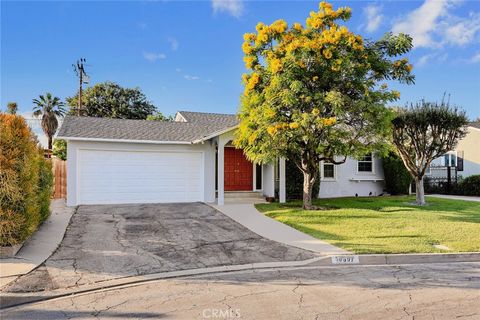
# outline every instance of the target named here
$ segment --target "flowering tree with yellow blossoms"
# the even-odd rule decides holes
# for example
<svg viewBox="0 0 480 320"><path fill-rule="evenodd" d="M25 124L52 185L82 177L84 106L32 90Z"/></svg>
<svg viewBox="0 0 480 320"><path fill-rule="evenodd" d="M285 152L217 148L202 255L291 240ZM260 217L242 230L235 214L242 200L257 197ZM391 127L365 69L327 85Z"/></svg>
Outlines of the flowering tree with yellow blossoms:
<svg viewBox="0 0 480 320"><path fill-rule="evenodd" d="M384 105L399 98L399 92L389 89L383 81L394 80L409 84L414 82L414 77L411 73L412 65L399 57L412 49L412 39L407 35L401 34L397 35L387 34L379 41L367 41L339 23L350 19L351 9L345 6L334 10L329 3L321 2L319 12L312 11L304 26L296 22L290 28L284 20L278 20L270 25L259 23L256 27L256 32L244 34L244 60L249 73L242 75L245 87L238 115L241 123L234 142L237 148L242 148L249 159L258 163L268 163L279 157L284 157L295 163L304 175L303 208L312 209L312 186L318 177L320 160L338 164L344 163L348 156L359 157L369 152L383 150L390 130L392 112Z"/></svg>

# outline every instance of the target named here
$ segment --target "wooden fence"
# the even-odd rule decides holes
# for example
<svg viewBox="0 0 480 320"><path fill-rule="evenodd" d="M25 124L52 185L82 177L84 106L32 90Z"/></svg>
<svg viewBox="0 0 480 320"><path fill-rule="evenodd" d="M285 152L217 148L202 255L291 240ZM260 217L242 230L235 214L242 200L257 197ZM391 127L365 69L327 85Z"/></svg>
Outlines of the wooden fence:
<svg viewBox="0 0 480 320"><path fill-rule="evenodd" d="M54 176L54 187L53 198L55 199L66 198L67 193L67 189L66 162L55 157L51 157Z"/></svg>

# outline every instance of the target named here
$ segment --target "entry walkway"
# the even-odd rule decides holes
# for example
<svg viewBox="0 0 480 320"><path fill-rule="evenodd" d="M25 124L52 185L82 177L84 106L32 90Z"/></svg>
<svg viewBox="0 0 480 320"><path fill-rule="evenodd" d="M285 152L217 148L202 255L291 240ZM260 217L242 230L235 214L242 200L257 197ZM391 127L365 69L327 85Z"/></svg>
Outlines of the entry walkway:
<svg viewBox="0 0 480 320"><path fill-rule="evenodd" d="M343 254L349 254L350 252L337 247L303 233L284 224L268 217L259 212L252 203L248 204L226 204L222 206L218 206L214 205L215 208L239 223L261 236L274 241L326 255Z"/></svg>
<svg viewBox="0 0 480 320"><path fill-rule="evenodd" d="M472 196L466 196L452 195L434 194L430 194L425 196L430 197L442 198L446 199L459 200L469 201L480 202L480 197Z"/></svg>

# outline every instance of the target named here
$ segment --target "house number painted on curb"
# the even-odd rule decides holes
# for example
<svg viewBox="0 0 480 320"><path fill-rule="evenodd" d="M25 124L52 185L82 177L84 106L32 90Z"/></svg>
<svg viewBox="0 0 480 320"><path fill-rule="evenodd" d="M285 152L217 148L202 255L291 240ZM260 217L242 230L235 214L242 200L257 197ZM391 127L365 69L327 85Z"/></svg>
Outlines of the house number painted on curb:
<svg viewBox="0 0 480 320"><path fill-rule="evenodd" d="M359 264L359 256L355 255L346 255L344 256L333 256L332 259L332 264Z"/></svg>

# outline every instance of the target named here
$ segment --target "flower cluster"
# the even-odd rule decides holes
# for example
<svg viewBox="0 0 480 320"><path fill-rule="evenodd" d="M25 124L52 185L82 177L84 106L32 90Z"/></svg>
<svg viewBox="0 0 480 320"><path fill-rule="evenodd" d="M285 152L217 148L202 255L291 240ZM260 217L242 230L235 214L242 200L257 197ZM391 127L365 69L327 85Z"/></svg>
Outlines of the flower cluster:
<svg viewBox="0 0 480 320"><path fill-rule="evenodd" d="M250 91L254 89L257 84L258 84L260 80L260 76L256 73L252 73L252 75L248 78L244 78L244 81L246 81L246 94Z"/></svg>
<svg viewBox="0 0 480 320"><path fill-rule="evenodd" d="M343 7L336 9L338 10L333 10L332 4L322 1L319 6L320 11L316 12L314 11L310 12L310 16L306 19L307 26L313 29L320 29L325 27L325 25L336 19L340 18L341 19L346 20L350 17L351 13L351 9L347 7Z"/></svg>
<svg viewBox="0 0 480 320"><path fill-rule="evenodd" d="M278 132L281 130L289 129L294 130L299 128L300 126L300 124L299 123L294 121L295 122L285 123L278 123L267 128L267 131L269 135L273 136Z"/></svg>
<svg viewBox="0 0 480 320"><path fill-rule="evenodd" d="M409 62L408 59L404 58L400 60L396 60L393 64L394 67L396 68L405 70L409 72L409 73L411 72L413 68L412 64L407 63Z"/></svg>
<svg viewBox="0 0 480 320"><path fill-rule="evenodd" d="M281 71L283 66L281 60L277 58L276 58L269 60L269 66L270 68L273 73L277 73Z"/></svg>
<svg viewBox="0 0 480 320"><path fill-rule="evenodd" d="M324 118L320 119L320 121L323 125L324 126L330 126L334 125L337 121L336 117L331 117L327 118Z"/></svg>

